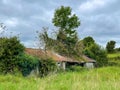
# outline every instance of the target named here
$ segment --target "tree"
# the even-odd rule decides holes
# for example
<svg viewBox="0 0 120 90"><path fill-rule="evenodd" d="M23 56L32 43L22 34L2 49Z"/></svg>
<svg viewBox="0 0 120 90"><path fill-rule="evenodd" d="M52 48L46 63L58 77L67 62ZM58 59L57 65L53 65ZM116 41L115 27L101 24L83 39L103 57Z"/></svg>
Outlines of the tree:
<svg viewBox="0 0 120 90"><path fill-rule="evenodd" d="M82 40L79 40L76 44L74 49L76 53L77 56L83 55L84 45Z"/></svg>
<svg viewBox="0 0 120 90"><path fill-rule="evenodd" d="M106 49L108 53L110 53L114 52L114 50L116 42L114 41L109 41L106 46Z"/></svg>
<svg viewBox="0 0 120 90"><path fill-rule="evenodd" d="M48 31L48 28L43 27L42 30L42 32L41 33L37 31L38 35L38 38L40 42L41 45L42 43L42 47L43 45L45 50L46 50L48 45L49 40L47 39L49 39L47 31Z"/></svg>
<svg viewBox="0 0 120 90"><path fill-rule="evenodd" d="M41 47L44 48L45 52L46 50L50 50L54 49L54 48L56 44L57 43L55 39L49 37L48 32L48 28L44 27L42 28L42 32L38 32L37 30L39 45L40 43L40 49Z"/></svg>
<svg viewBox="0 0 120 90"><path fill-rule="evenodd" d="M19 55L20 54L24 52L24 47L20 42L17 37L11 37L9 38L5 37L1 37L0 40L0 72L7 73L16 71L14 70L17 69L19 60L17 58Z"/></svg>
<svg viewBox="0 0 120 90"><path fill-rule="evenodd" d="M54 26L58 27L59 30L57 36L57 41L61 43L60 45L61 45L67 49L65 50L66 52L63 53L67 55L73 54L74 48L77 42L78 42L78 38L77 33L75 29L76 28L79 26L80 26L80 22L78 17L74 14L71 13L72 9L70 7L66 7L62 6L61 7L55 10L54 17L52 21L54 25ZM57 51L60 52L62 51ZM61 54L63 54L62 52Z"/></svg>
<svg viewBox="0 0 120 90"><path fill-rule="evenodd" d="M62 31L66 31L67 33L67 30L70 30L72 33L71 29L77 28L80 24L79 18L74 14L72 16L71 11L73 10L69 7L67 7L61 6L61 7L55 10L54 17L52 23L53 21L54 26L59 27ZM73 31L74 33L74 30Z"/></svg>
<svg viewBox="0 0 120 90"><path fill-rule="evenodd" d="M95 41L92 37L88 36L89 37L85 37L83 40L83 43L85 47L89 47L90 45L95 43Z"/></svg>
<svg viewBox="0 0 120 90"><path fill-rule="evenodd" d="M88 36L89 37L85 37L82 41L83 41L84 48L83 53L87 56L91 58L92 58L97 61L98 66L102 66L106 65L108 61L107 56L106 50L97 44L96 44L94 39L92 37Z"/></svg>
<svg viewBox="0 0 120 90"><path fill-rule="evenodd" d="M107 65L108 62L106 50L100 46L96 44L91 44L89 47L85 48L84 53L86 55L89 57L94 59L95 60L96 60L98 66L103 66Z"/></svg>

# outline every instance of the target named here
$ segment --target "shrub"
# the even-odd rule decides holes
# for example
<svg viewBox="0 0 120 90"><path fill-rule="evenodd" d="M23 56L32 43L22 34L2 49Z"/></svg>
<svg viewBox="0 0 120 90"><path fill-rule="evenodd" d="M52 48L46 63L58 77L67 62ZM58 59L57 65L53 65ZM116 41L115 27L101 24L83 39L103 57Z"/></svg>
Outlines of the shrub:
<svg viewBox="0 0 120 90"><path fill-rule="evenodd" d="M25 76L29 75L31 71L37 69L38 67L39 72L39 76L42 77L43 77L55 71L57 68L55 61L50 58L43 59L39 59L35 57L25 54L21 54L18 58L19 60L18 67L19 65L19 69L22 73L24 77Z"/></svg>
<svg viewBox="0 0 120 90"><path fill-rule="evenodd" d="M11 38L4 37L0 37L0 72L5 74L8 73L13 73L17 70L18 66L17 64L19 60L16 58L20 55L19 54L23 53L24 49L24 47L20 42L17 37L9 37Z"/></svg>
<svg viewBox="0 0 120 90"><path fill-rule="evenodd" d="M106 50L105 50L98 45L96 44L92 44L92 45L88 47L84 50L84 54L91 58L95 59L97 62L98 67L99 66L103 66L107 65L108 61L107 57L107 53Z"/></svg>
<svg viewBox="0 0 120 90"><path fill-rule="evenodd" d="M35 69L37 69L35 68L39 66L39 59L35 57L25 54L23 54L18 57L19 61L18 66L19 66L19 70L22 72L23 76L25 76L29 75L32 70Z"/></svg>
<svg viewBox="0 0 120 90"><path fill-rule="evenodd" d="M43 77L51 73L52 72L56 71L57 69L56 62L50 58L45 58L47 59L41 59L39 62L39 68L40 76Z"/></svg>

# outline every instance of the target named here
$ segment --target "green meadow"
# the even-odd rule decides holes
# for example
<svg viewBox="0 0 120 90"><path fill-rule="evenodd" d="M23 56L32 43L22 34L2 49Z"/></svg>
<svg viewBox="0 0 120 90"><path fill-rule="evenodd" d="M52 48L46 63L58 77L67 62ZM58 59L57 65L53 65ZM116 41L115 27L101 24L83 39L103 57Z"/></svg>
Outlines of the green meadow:
<svg viewBox="0 0 120 90"><path fill-rule="evenodd" d="M120 57L120 52L116 52L118 53L114 53L108 54L109 59L110 58L113 58Z"/></svg>
<svg viewBox="0 0 120 90"><path fill-rule="evenodd" d="M0 78L0 90L120 90L120 67L110 66L112 67L106 67L89 70L86 70L86 69L79 72L64 72L48 76L44 78L27 77L17 76L19 75L14 76L10 75L1 75Z"/></svg>
<svg viewBox="0 0 120 90"><path fill-rule="evenodd" d="M120 53L115 53L111 54L108 54L109 62L110 66L103 67L101 68L96 68L89 70L82 68L78 71L73 71L75 72L69 71L67 71L58 73L51 75L49 75L43 78L34 77L23 77L23 76L18 74L14 75L9 75L11 74L5 75L0 75L0 90L120 90L120 58L119 60Z"/></svg>
<svg viewBox="0 0 120 90"><path fill-rule="evenodd" d="M110 65L113 66L119 66L120 68L120 52L116 52L118 53L112 53L107 55L109 62Z"/></svg>

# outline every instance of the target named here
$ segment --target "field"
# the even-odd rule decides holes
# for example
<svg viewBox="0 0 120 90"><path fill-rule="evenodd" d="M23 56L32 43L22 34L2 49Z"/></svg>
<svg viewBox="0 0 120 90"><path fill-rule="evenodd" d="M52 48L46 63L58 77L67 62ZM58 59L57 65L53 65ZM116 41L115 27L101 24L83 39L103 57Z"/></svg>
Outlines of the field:
<svg viewBox="0 0 120 90"><path fill-rule="evenodd" d="M84 70L80 72L66 72L53 75L43 78L27 77L18 76L6 75L7 76L0 75L0 90L120 90L120 67L117 67L113 66L111 67L107 67L95 69L89 70Z"/></svg>
<svg viewBox="0 0 120 90"><path fill-rule="evenodd" d="M15 76L11 75L0 75L0 90L120 90L120 58L120 53L115 53L113 54L108 54L109 62L110 66L100 68L96 68L91 70L84 69L84 68L79 71L70 72L64 72L48 76L44 78L28 77L23 77L20 75L19 74Z"/></svg>
<svg viewBox="0 0 120 90"><path fill-rule="evenodd" d="M120 57L120 52L116 53L108 54L109 59L110 58L113 58Z"/></svg>
<svg viewBox="0 0 120 90"><path fill-rule="evenodd" d="M109 54L108 53L109 64L113 66L120 66L120 52L115 53Z"/></svg>

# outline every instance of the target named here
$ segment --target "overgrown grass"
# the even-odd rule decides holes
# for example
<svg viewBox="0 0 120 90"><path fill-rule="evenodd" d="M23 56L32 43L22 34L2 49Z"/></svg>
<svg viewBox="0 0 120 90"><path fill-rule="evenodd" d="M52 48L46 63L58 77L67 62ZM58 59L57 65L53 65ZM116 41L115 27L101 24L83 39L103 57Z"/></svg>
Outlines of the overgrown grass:
<svg viewBox="0 0 120 90"><path fill-rule="evenodd" d="M118 52L114 53L108 54L109 65L114 66L120 66L120 52Z"/></svg>
<svg viewBox="0 0 120 90"><path fill-rule="evenodd" d="M0 78L0 90L39 90L40 79L36 78L28 78L27 76L27 78L20 76L6 75L5 76L1 75Z"/></svg>
<svg viewBox="0 0 120 90"><path fill-rule="evenodd" d="M120 85L119 87L120 79L120 72L119 67L107 67L105 68L95 69L93 70L82 72L81 73L77 72L62 73L55 76L53 76L46 78L45 79L43 82L42 86L41 84L39 90L120 90Z"/></svg>
<svg viewBox="0 0 120 90"><path fill-rule="evenodd" d="M0 78L0 90L120 90L120 67L117 67L113 66L111 67L107 67L95 69L89 70L85 70L81 72L65 72L57 74L52 75L41 79L42 78L28 77L17 76L7 75L5 76L1 75Z"/></svg>
<svg viewBox="0 0 120 90"><path fill-rule="evenodd" d="M120 52L118 52L114 53L108 54L108 58L111 58L120 57Z"/></svg>

